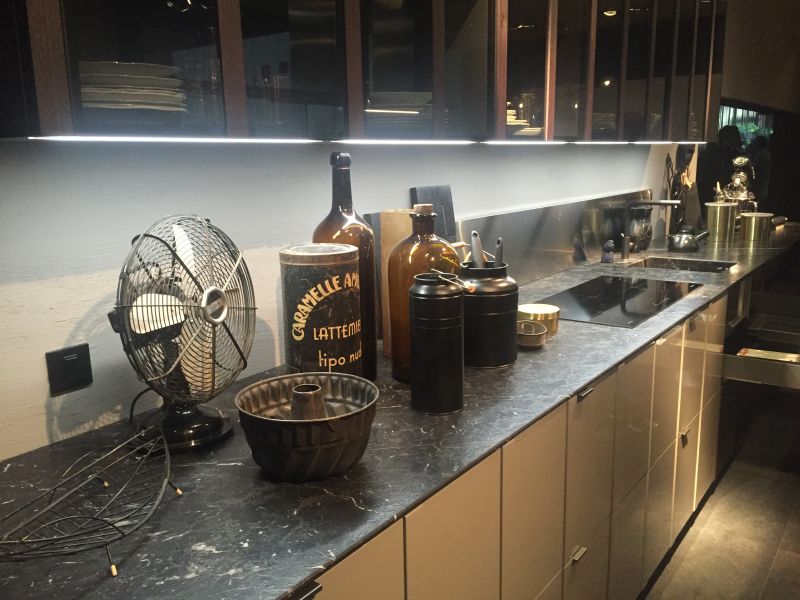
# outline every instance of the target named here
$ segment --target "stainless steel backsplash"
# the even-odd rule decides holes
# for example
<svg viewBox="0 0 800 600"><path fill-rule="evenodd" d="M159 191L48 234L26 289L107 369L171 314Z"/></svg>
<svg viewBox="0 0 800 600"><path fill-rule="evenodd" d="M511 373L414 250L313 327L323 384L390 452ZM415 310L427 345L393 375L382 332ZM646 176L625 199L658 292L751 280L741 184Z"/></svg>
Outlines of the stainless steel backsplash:
<svg viewBox="0 0 800 600"><path fill-rule="evenodd" d="M486 251L493 253L496 239L502 236L504 241L504 261L508 263L511 276L521 285L543 278L587 261L600 260L602 243L611 236L607 233L614 228L609 221L612 214L618 215L627 201L650 199L651 190L643 189L636 192L613 196L606 196L573 203L524 210L461 220L456 223L460 241L468 241L472 229L479 232ZM656 209L653 213L652 223L656 237L663 236L666 226L662 212Z"/></svg>

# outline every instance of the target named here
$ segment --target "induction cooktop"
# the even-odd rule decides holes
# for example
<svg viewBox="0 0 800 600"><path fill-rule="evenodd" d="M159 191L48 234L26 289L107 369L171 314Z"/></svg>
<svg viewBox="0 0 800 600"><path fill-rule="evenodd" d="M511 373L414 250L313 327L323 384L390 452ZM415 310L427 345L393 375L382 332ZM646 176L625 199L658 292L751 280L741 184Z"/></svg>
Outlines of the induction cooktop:
<svg viewBox="0 0 800 600"><path fill-rule="evenodd" d="M537 302L559 306L561 319L628 328L633 328L682 298L703 284L628 277L600 276Z"/></svg>

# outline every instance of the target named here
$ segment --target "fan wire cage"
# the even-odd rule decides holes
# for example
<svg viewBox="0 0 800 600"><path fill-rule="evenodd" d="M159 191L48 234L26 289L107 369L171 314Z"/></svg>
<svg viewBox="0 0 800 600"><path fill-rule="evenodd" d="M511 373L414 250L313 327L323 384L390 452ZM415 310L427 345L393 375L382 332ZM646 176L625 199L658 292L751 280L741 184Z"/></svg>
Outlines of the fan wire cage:
<svg viewBox="0 0 800 600"><path fill-rule="evenodd" d="M165 435L172 448L190 447L219 438L230 430L229 424L210 422L228 418L217 411L197 405L207 402L230 385L247 364L255 327L255 304L251 277L241 253L226 234L207 220L193 215L177 215L163 218L135 239L120 275L116 306L111 322L120 335L129 360L143 381L164 398L168 414L158 417L172 420L164 422Z"/></svg>

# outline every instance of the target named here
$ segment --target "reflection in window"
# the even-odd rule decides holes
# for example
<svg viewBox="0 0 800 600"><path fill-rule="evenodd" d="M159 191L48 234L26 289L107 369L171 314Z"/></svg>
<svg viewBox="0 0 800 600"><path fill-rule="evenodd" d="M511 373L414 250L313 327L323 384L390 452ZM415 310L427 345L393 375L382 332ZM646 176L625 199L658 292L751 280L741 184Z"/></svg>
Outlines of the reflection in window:
<svg viewBox="0 0 800 600"><path fill-rule="evenodd" d="M322 139L334 139L344 136L344 76L343 47L336 41L343 39L337 20L337 0L241 0L241 8L248 118L251 135L261 137L298 137Z"/></svg>
<svg viewBox="0 0 800 600"><path fill-rule="evenodd" d="M656 11L656 25L653 64L653 76L649 83L647 102L647 126L646 139L651 140L667 139L669 134L666 128L666 118L670 89L675 29L675 20L676 0L658 0Z"/></svg>
<svg viewBox="0 0 800 600"><path fill-rule="evenodd" d="M679 11L677 53L675 59L675 76L671 82L670 99L670 138L674 140L683 140L687 138L687 126L689 114L689 86L692 70L692 54L695 30L695 0L679 0L680 4Z"/></svg>
<svg viewBox="0 0 800 600"><path fill-rule="evenodd" d="M430 0L362 0L362 43L364 54L365 127L368 137L430 138L432 134L433 108L433 38L432 34L433 4Z"/></svg>
<svg viewBox="0 0 800 600"><path fill-rule="evenodd" d="M169 2L153 0L64 0L63 7L66 49L76 132L83 133L161 135L223 135L225 123L218 35L218 22L215 2L189 3L184 0Z"/></svg>
<svg viewBox="0 0 800 600"><path fill-rule="evenodd" d="M543 138L544 133L546 53L547 49L548 0L509 0L508 59L506 133L507 137Z"/></svg>
<svg viewBox="0 0 800 600"><path fill-rule="evenodd" d="M595 60L592 125L592 139L617 140L617 119L620 84L624 15L624 0L601 0L598 5Z"/></svg>
<svg viewBox="0 0 800 600"><path fill-rule="evenodd" d="M556 79L556 100L554 138L573 140L583 138L586 107L587 65L588 49L591 18L591 3L584 0L563 0L558 3L558 25Z"/></svg>
<svg viewBox="0 0 800 600"><path fill-rule="evenodd" d="M362 0L362 41L364 57L365 125L368 137L424 138L437 137L481 137L486 135L489 123L488 94L490 77L489 54L491 25L489 0Z"/></svg>
<svg viewBox="0 0 800 600"><path fill-rule="evenodd" d="M651 61L651 32L654 0L631 0L629 11L629 22L626 79L624 89L622 124L623 128L623 139L630 141L635 141L645 139L646 133L647 95L648 91L647 87Z"/></svg>
<svg viewBox="0 0 800 600"><path fill-rule="evenodd" d="M708 85L709 62L712 40L712 18L713 6L711 1L700 1L697 28L697 42L693 74L692 93L688 122L687 140L703 140L705 135L707 89Z"/></svg>

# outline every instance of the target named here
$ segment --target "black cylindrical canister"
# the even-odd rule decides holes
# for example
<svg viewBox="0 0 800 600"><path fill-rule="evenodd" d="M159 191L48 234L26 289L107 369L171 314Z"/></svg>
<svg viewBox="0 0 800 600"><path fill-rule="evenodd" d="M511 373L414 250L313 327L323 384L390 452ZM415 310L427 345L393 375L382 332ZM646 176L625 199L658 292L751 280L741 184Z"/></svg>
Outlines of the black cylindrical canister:
<svg viewBox="0 0 800 600"><path fill-rule="evenodd" d="M423 273L415 276L413 285L409 290L409 304L411 339L411 404L413 408L426 413L441 414L456 412L463 408L463 289L454 282L456 275L448 274Z"/></svg>
<svg viewBox="0 0 800 600"><path fill-rule="evenodd" d="M507 264L496 266L491 262L487 262L485 268L474 268L472 262L462 263L461 277L465 282L474 286L474 291L464 295L464 347L465 365L473 367L498 367L513 364L517 359L517 325L518 285L507 273Z"/></svg>
<svg viewBox="0 0 800 600"><path fill-rule="evenodd" d="M362 375L361 319L360 310L360 289L357 248L347 244L308 243L284 248L280 252L284 310L284 331L286 363L302 372L314 371L339 372Z"/></svg>

